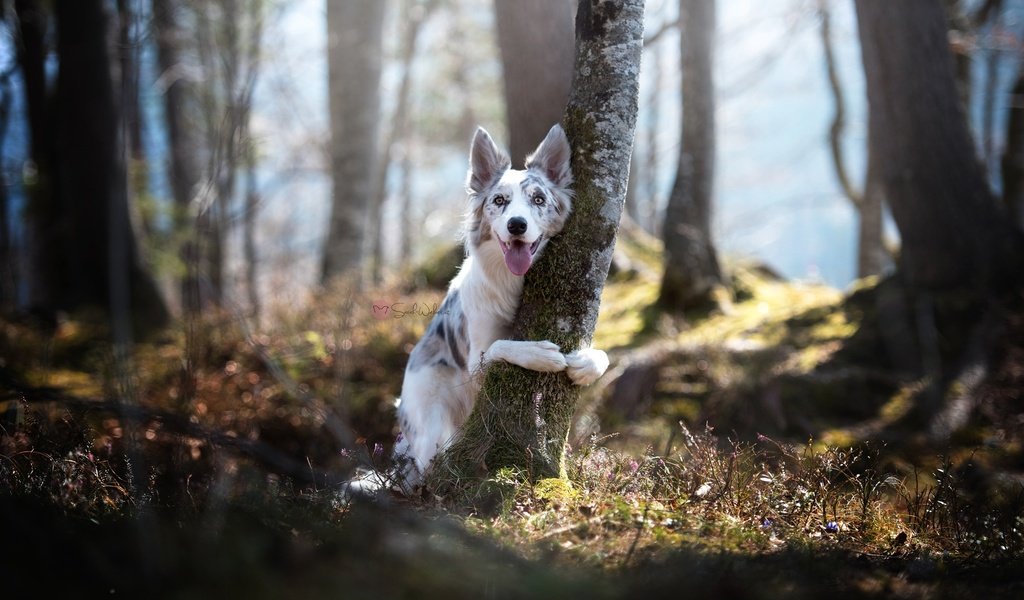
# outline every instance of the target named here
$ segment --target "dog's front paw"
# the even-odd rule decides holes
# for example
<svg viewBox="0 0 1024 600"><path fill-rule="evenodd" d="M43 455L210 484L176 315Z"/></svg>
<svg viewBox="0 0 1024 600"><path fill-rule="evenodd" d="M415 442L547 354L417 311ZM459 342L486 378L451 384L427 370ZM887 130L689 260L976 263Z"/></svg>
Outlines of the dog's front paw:
<svg viewBox="0 0 1024 600"><path fill-rule="evenodd" d="M587 348L566 355L566 372L575 385L590 385L604 374L609 365L609 359L604 351L591 348Z"/></svg>
<svg viewBox="0 0 1024 600"><path fill-rule="evenodd" d="M567 357L561 353L559 346L549 341L539 341L535 342L520 342L521 345L516 348L517 353L521 353L520 360L517 364L531 370L543 372L559 372L567 369Z"/></svg>

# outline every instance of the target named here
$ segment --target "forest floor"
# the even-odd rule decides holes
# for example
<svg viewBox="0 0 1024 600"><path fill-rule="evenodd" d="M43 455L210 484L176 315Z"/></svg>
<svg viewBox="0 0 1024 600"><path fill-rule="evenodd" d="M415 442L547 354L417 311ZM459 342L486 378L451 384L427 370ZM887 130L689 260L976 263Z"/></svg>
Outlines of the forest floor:
<svg viewBox="0 0 1024 600"><path fill-rule="evenodd" d="M570 441L569 480L530 481L527 474L501 470L465 503L431 496L346 504L337 485L357 465L384 467L394 432L393 406L406 357L442 296L452 257L361 295L337 289L310 300L304 309L278 307L261 330L239 315L210 316L127 348L102 342L104 332L78 317L45 324L25 318L0 320L0 577L13 598L60 593L108 595L390 598L660 597L754 598L797 597L1024 597L1024 303L1019 294L994 309L984 360L945 370L940 387L927 365L953 357L955 316L967 310L953 299L934 310L943 332L933 356L905 337L896 282L867 280L845 293L812 283L785 282L759 266L731 264L731 295L713 312L673 318L654 310L660 257L656 243L626 230L605 295L594 345L610 350L612 369L583 399Z"/></svg>

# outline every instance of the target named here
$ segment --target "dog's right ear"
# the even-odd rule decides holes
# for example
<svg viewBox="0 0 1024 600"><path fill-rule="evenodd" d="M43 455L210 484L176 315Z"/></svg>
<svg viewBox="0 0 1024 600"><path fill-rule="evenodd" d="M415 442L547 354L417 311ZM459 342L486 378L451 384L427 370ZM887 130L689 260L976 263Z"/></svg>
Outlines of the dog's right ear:
<svg viewBox="0 0 1024 600"><path fill-rule="evenodd" d="M467 190L472 193L480 193L495 182L512 165L509 156L495 145L490 135L482 128L478 128L473 139L470 155L470 168L467 178Z"/></svg>

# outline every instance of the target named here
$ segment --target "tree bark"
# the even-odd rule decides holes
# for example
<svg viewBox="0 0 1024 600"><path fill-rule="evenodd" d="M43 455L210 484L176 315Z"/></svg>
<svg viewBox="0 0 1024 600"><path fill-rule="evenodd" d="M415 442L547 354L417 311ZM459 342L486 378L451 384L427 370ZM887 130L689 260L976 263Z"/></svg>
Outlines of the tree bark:
<svg viewBox="0 0 1024 600"><path fill-rule="evenodd" d="M711 226L715 157L715 111L713 65L716 8L714 0L680 0L683 114L680 151L676 176L666 210L663 230L666 258L658 303L665 309L677 312L713 303L713 292L723 281L712 237Z"/></svg>
<svg viewBox="0 0 1024 600"><path fill-rule="evenodd" d="M329 93L329 109L331 124L332 211L323 254L321 282L325 283L342 274L353 276L361 284L370 206L374 194L373 185L378 153L378 129L380 118L380 93L382 34L385 3L381 0L329 0L327 4Z"/></svg>
<svg viewBox="0 0 1024 600"><path fill-rule="evenodd" d="M580 0L576 22L576 54L572 91L563 121L572 147L575 197L573 212L560 236L551 239L543 255L527 275L513 334L514 339L551 340L566 352L589 345L597 318L601 293L612 258L615 236L622 212L637 111L639 71L643 38L643 0ZM502 362L489 365L476 405L454 443L438 458L429 480L431 487L439 493L451 492L462 481L507 467L518 469L533 478L565 476L565 448L573 412L580 393L564 373L542 373L527 371Z"/></svg>
<svg viewBox="0 0 1024 600"><path fill-rule="evenodd" d="M510 144L510 154L514 168L522 168L526 156L561 117L569 95L573 74L573 29L571 0L495 0L495 12L498 41L502 62Z"/></svg>
<svg viewBox="0 0 1024 600"><path fill-rule="evenodd" d="M878 0L856 0L856 7L869 103L869 149L903 241L899 265L911 287L930 290L986 287L1004 273L1013 249L1006 221L999 215L976 156L957 93L942 4L920 0L897 2Z"/></svg>

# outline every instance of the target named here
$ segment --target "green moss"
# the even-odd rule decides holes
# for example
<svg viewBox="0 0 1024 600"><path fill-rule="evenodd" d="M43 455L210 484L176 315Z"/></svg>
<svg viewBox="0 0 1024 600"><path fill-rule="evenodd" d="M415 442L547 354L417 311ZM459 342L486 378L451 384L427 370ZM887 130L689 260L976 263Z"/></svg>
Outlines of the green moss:
<svg viewBox="0 0 1024 600"><path fill-rule="evenodd" d="M537 499L554 506L569 506L579 497L579 493L568 479L562 478L546 478L538 481L533 487L533 492Z"/></svg>

